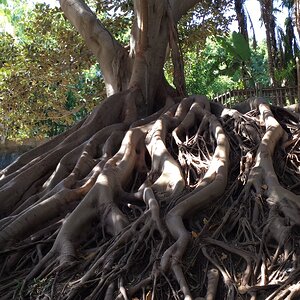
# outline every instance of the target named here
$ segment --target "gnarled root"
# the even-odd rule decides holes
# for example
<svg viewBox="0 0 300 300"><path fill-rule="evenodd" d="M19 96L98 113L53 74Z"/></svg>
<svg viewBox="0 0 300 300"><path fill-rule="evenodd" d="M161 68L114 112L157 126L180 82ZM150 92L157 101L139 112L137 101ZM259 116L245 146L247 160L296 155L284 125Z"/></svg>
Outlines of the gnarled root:
<svg viewBox="0 0 300 300"><path fill-rule="evenodd" d="M163 270L166 270L171 264L171 268L175 275L182 291L184 293L185 299L191 299L191 294L187 283L184 277L181 266L180 266L182 257L186 250L188 243L191 239L191 235L186 229L183 223L183 219L186 218L192 214L197 210L205 208L209 204L217 200L223 193L227 184L228 163L229 153L229 144L221 125L215 116L214 116L208 111L202 109L199 103L195 102L190 111L191 114L206 115L208 120L207 121L216 141L216 146L209 169L207 171L202 181L198 183L194 193L183 198L166 216L166 223L170 232L176 241L164 254L161 262ZM189 114L185 120L188 120ZM188 130L186 126L184 130Z"/></svg>
<svg viewBox="0 0 300 300"><path fill-rule="evenodd" d="M300 182L299 178L300 144L299 125L295 117L284 110L271 107L261 99L253 99L232 109L225 109L221 104L209 103L205 97L194 96L183 99L177 103L169 97L161 110L140 120L136 120L138 99L141 95L136 89L112 98L76 128L28 154L2 172L0 203L4 217L0 220L0 298L17 298L23 280L22 295L36 297L46 294L53 298L72 299L80 297L87 299L179 299L183 295L185 299L215 299L297 297L299 276L299 204ZM113 119L109 114L112 109L117 113Z"/></svg>

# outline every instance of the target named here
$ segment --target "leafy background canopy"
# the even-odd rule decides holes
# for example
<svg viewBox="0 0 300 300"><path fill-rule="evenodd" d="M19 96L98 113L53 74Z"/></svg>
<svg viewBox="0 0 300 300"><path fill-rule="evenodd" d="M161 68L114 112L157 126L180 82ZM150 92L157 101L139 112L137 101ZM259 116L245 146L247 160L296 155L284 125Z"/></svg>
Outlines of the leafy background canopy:
<svg viewBox="0 0 300 300"><path fill-rule="evenodd" d="M88 114L105 96L104 84L101 72L97 63L76 31L64 17L59 8L39 3L35 5L30 1L22 0L11 1L0 0L0 120L0 135L2 139L21 140L32 137L40 139L58 134ZM268 71L268 60L266 43L262 42L255 47L240 33L229 31L229 26L236 17L232 0L218 0L212 1L204 0L185 16L178 25L178 37L185 67L185 77L188 94L204 94L210 97L235 88L253 87L257 84L267 87L270 83ZM125 0L117 1L102 0L102 1L89 0L88 3L98 16L106 28L125 46L129 44L131 25L133 21L133 2ZM291 46L295 39L290 30L294 27L291 3L281 5L288 5L291 12L286 22L286 29L279 30L278 40L281 65L276 70L276 75L279 81L295 84L295 57L298 53L297 45ZM165 76L169 82L173 84L173 65L169 58L165 65Z"/></svg>

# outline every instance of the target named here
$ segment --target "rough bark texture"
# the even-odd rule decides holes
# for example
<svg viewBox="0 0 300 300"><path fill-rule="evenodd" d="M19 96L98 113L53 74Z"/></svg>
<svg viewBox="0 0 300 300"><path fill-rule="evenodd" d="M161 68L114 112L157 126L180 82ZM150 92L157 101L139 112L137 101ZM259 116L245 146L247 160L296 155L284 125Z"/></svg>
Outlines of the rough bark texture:
<svg viewBox="0 0 300 300"><path fill-rule="evenodd" d="M120 45L103 25L91 10L84 2L83 0L60 0L62 10L63 10L66 16L75 27L81 35L90 49L96 57L100 65L103 76L104 76L107 94L109 96L117 92L119 92L127 88L129 81L128 73L130 75L130 62L128 58L127 51Z"/></svg>
<svg viewBox="0 0 300 300"><path fill-rule="evenodd" d="M109 97L96 108L92 114L65 133L24 155L0 173L0 298L89 299L262 299L295 299L299 294L299 228L300 224L299 137L300 132L298 110L272 107L262 99L255 98L229 109L202 96L172 97L173 91L162 78L163 58L170 35L170 13L175 21L197 1L172 2L137 0L133 36L136 42L127 57L133 62L127 88ZM87 8L81 1L65 0L65 7L81 6ZM161 41L161 37L168 39L154 51L155 41Z"/></svg>

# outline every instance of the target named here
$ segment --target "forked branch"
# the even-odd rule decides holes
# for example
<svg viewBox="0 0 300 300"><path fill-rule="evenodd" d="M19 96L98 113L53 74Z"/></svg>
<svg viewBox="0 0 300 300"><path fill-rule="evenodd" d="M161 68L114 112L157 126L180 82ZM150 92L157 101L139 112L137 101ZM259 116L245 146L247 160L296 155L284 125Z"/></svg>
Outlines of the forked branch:
<svg viewBox="0 0 300 300"><path fill-rule="evenodd" d="M65 15L76 28L85 41L87 46L93 53L99 62L105 81L107 93L108 96L125 89L128 83L128 78L124 71L128 70L129 66L128 62L129 58L126 50L121 45L104 26L83 0L60 0L61 7Z"/></svg>

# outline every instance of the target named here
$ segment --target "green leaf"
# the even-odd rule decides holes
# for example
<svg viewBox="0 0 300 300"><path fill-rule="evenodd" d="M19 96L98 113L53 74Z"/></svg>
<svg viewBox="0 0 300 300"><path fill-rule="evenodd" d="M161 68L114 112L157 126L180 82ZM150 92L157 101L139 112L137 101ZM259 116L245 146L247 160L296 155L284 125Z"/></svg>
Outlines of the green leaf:
<svg viewBox="0 0 300 300"><path fill-rule="evenodd" d="M249 61L251 56L251 53L248 42L246 40L242 34L234 31L232 35L233 46L236 52L241 58L244 61Z"/></svg>
<svg viewBox="0 0 300 300"><path fill-rule="evenodd" d="M237 57L237 53L236 49L232 46L228 40L229 39L227 39L223 37L217 37L217 40L222 47L223 47L225 51L235 58Z"/></svg>

